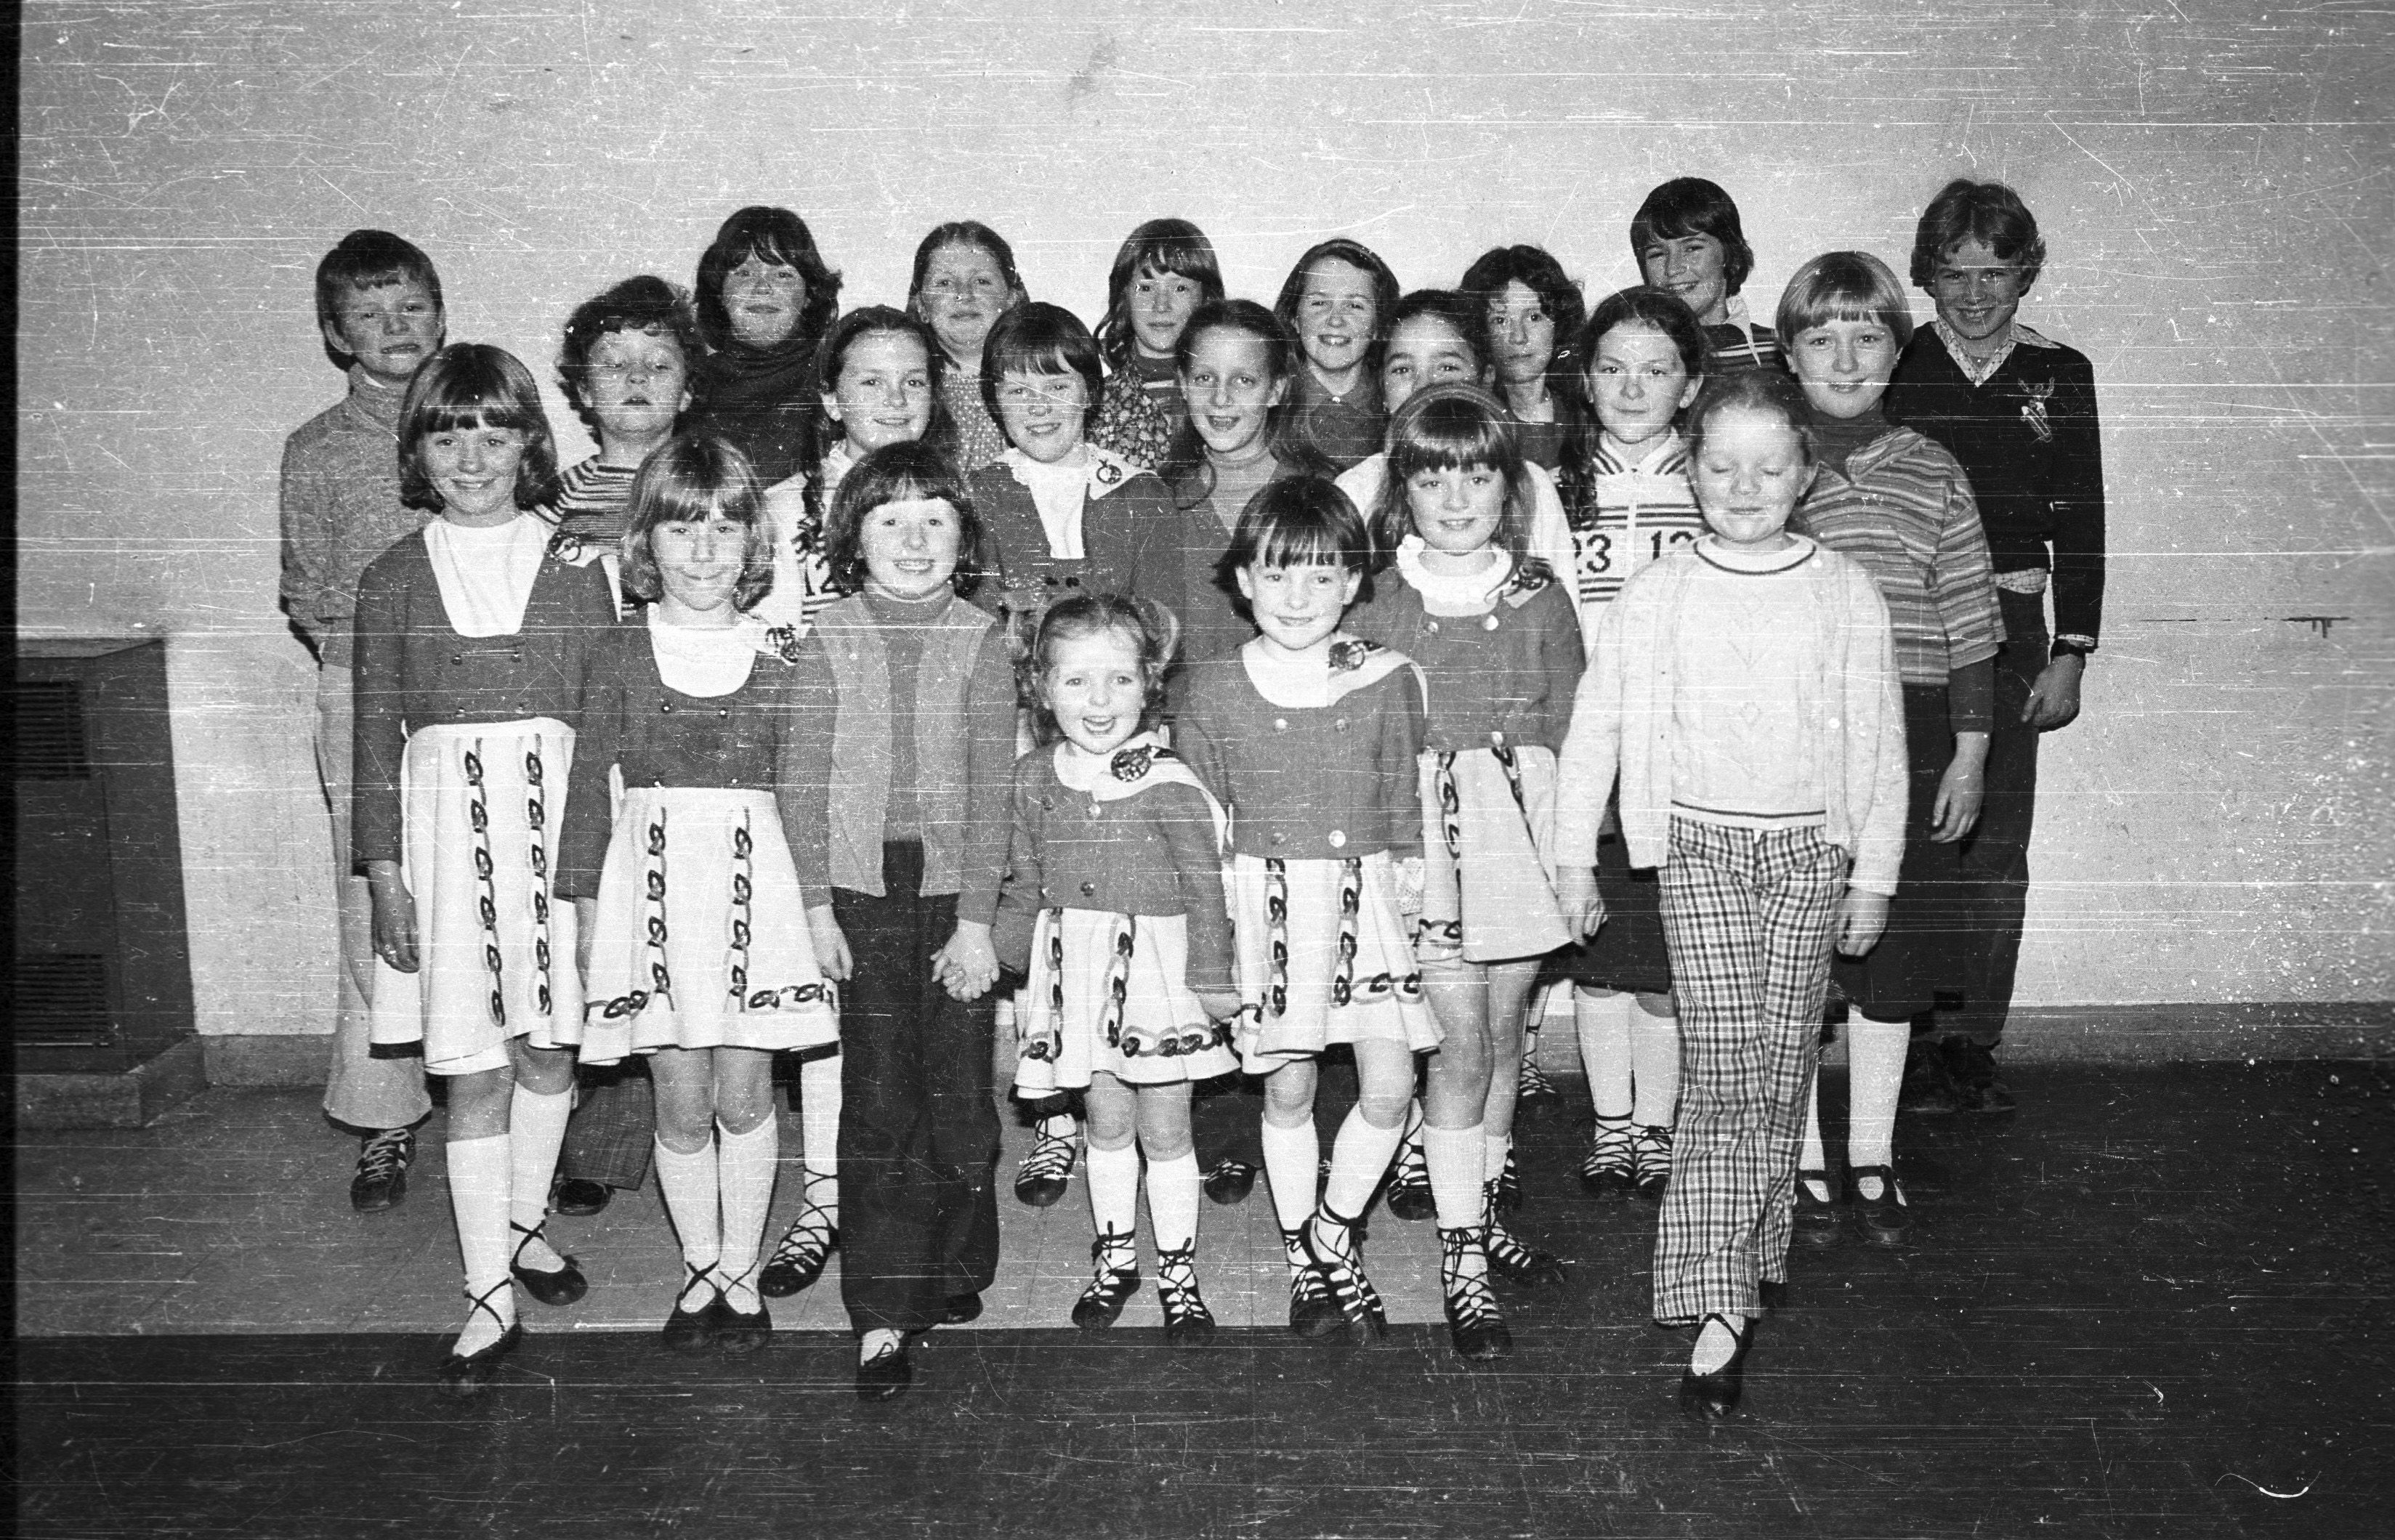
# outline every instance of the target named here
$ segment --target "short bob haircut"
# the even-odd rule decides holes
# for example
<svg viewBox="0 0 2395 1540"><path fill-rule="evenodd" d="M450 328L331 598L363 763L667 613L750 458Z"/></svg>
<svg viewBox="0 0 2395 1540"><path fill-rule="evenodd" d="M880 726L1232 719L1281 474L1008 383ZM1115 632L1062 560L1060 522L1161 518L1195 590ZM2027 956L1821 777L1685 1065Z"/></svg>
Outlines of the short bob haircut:
<svg viewBox="0 0 2395 1540"><path fill-rule="evenodd" d="M1727 294L1736 296L1754 267L1754 255L1744 235L1738 208L1727 191L1717 184L1700 178L1680 178L1665 182L1651 191L1633 217L1630 229L1631 252L1644 272L1643 251L1655 242L1709 235L1724 247L1724 270Z"/></svg>
<svg viewBox="0 0 2395 1540"><path fill-rule="evenodd" d="M804 220L789 209L750 204L727 217L699 262L695 284L698 333L709 350L721 350L734 343L722 290L730 273L749 257L797 269L805 285L805 297L790 340L811 350L837 311L841 277L826 264Z"/></svg>
<svg viewBox="0 0 2395 1540"><path fill-rule="evenodd" d="M599 426L588 401L586 387L590 354L603 336L613 332L643 332L676 344L684 361L685 380L698 351L695 324L687 295L663 278L642 274L622 281L576 308L566 323L558 363L560 388L579 418L595 435Z"/></svg>
<svg viewBox="0 0 2395 1540"><path fill-rule="evenodd" d="M1294 476L1273 481L1253 495L1240 515L1226 549L1217 564L1217 583L1222 589L1238 599L1241 612L1252 613L1238 586L1236 574L1253 566L1337 565L1361 580L1356 602L1365 602L1371 598L1371 574L1379 563L1368 523L1346 494L1329 477Z"/></svg>
<svg viewBox="0 0 2395 1540"><path fill-rule="evenodd" d="M444 347L417 370L404 394L399 418L400 491L405 507L439 512L444 505L423 463L422 441L433 435L477 427L508 428L524 433L526 442L513 494L518 508L546 507L561 494L554 442L533 374L510 353L489 344L459 343Z"/></svg>
<svg viewBox="0 0 2395 1540"><path fill-rule="evenodd" d="M1198 306L1183 333L1175 352L1175 374L1185 377L1193 367L1196 347L1205 334L1218 330L1236 333L1259 342L1264 348L1266 375L1276 382L1290 382L1303 365L1297 343L1278 316L1257 302L1246 299L1216 299ZM1293 387L1279 404L1267 409L1265 445L1285 473L1329 474L1329 464L1294 432L1296 411ZM1211 495L1212 478L1193 414L1178 430L1157 474L1178 490L1196 478L1196 495Z"/></svg>
<svg viewBox="0 0 2395 1540"><path fill-rule="evenodd" d="M621 582L627 594L648 604L658 603L664 589L653 550L654 531L661 524L728 519L744 529L743 559L734 593L734 607L744 614L768 595L774 584L773 531L763 510L763 491L748 458L729 441L710 435L676 436L649 455L634 478L628 499L629 528L622 541Z"/></svg>
<svg viewBox="0 0 2395 1540"><path fill-rule="evenodd" d="M1438 319L1455 332L1472 356L1475 385L1488 381L1493 362L1486 314L1462 291L1422 288L1407 294L1390 309L1380 333L1381 362L1385 362L1385 346L1399 325L1426 317Z"/></svg>
<svg viewBox="0 0 2395 1540"><path fill-rule="evenodd" d="M1875 320L1893 333L1899 349L1911 341L1913 324L1905 290L1894 271L1875 257L1858 251L1833 251L1808 260L1793 275L1782 292L1774 319L1781 347L1793 352L1798 334L1834 320Z"/></svg>
<svg viewBox="0 0 2395 1540"><path fill-rule="evenodd" d="M1818 458L1812 411L1793 377L1777 370L1741 370L1708 378L1688 413L1689 456L1692 463L1700 457L1714 419L1725 411L1740 410L1778 417L1797 434L1806 464L1811 464Z"/></svg>
<svg viewBox="0 0 2395 1540"><path fill-rule="evenodd" d="M421 249L400 236L381 230L362 229L350 231L321 259L315 273L315 300L320 327L337 323L342 300L350 294L410 281L423 284L437 309L443 307L443 291L435 267Z"/></svg>
<svg viewBox="0 0 2395 1540"><path fill-rule="evenodd" d="M1037 625L1036 633L1019 652L1015 663L1018 696L1030 709L1036 740L1040 745L1052 744L1064 736L1041 687L1057 647L1065 640L1118 631L1131 639L1143 686L1139 731L1153 731L1163 718L1167 702L1167 680L1179 643L1180 625L1171 610L1154 600L1132 596L1085 591L1074 593L1049 608Z"/></svg>
<svg viewBox="0 0 2395 1540"><path fill-rule="evenodd" d="M1366 273L1373 285L1374 332L1363 361L1367 375L1377 379L1381 348L1387 336L1391 313L1398 303L1401 289L1393 271L1378 255L1359 243L1341 236L1318 244L1303 253L1291 269L1275 301L1274 311L1295 337L1303 335L1299 321L1299 306L1310 270L1323 260L1342 261ZM1300 370L1301 380L1308 373Z"/></svg>
<svg viewBox="0 0 2395 1540"><path fill-rule="evenodd" d="M1583 377L1594 366L1601 340L1617 327L1625 326L1660 332L1672 342L1686 373L1692 381L1703 375L1710 346L1695 312L1679 296L1668 291L1642 284L1621 289L1601 300L1579 334L1573 348Z"/></svg>
<svg viewBox="0 0 2395 1540"><path fill-rule="evenodd" d="M1107 283L1107 308L1095 335L1102 356L1117 372L1126 368L1137 343L1131 314L1131 287L1136 279L1151 275L1173 275L1188 279L1199 284L1201 305L1221 301L1226 293L1218 258L1210 240L1195 223L1180 218L1158 218L1142 223L1128 236L1113 260Z"/></svg>
<svg viewBox="0 0 2395 1540"><path fill-rule="evenodd" d="M999 408L999 391L1004 376L1011 374L1077 375L1085 385L1084 430L1097 411L1104 384L1101 358L1094 339L1080 320L1064 308L1042 302L1025 302L999 318L985 342L980 378L981 398L993 421L1004 423Z"/></svg>
<svg viewBox="0 0 2395 1540"><path fill-rule="evenodd" d="M1555 352L1545 374L1550 388L1569 396L1574 390L1575 350L1585 317L1585 303L1579 284L1570 279L1552 254L1536 245L1519 244L1490 248L1467 269L1458 287L1481 312L1483 324L1489 329L1493 346L1493 325L1486 312L1502 300L1508 284L1518 282L1537 295L1554 322Z"/></svg>
<svg viewBox="0 0 2395 1540"><path fill-rule="evenodd" d="M1417 473L1488 467L1503 476L1506 489L1496 541L1519 563L1526 559L1532 485L1515 424L1501 401L1489 390L1474 385L1449 384L1426 388L1408 399L1392 415L1387 431L1387 474L1373 519L1373 536L1383 561L1393 559L1400 541L1414 531L1408 485Z"/></svg>
<svg viewBox="0 0 2395 1540"><path fill-rule="evenodd" d="M1975 238L1986 244L1999 260L2021 264L2020 292L2025 294L2032 287L2045 261L2046 248L2034 217L2018 194L2006 184L1957 178L1948 183L1931 201L1918 223L1909 269L1912 283L1925 291L1932 289L1936 272L1955 246Z"/></svg>
<svg viewBox="0 0 2395 1540"><path fill-rule="evenodd" d="M981 520L950 455L920 441L884 445L850 468L837 488L827 520L826 557L830 583L843 593L862 592L867 576L860 536L865 518L889 502L942 499L955 510L959 523L958 560L951 582L958 595L970 595L981 580L983 540Z"/></svg>
<svg viewBox="0 0 2395 1540"><path fill-rule="evenodd" d="M950 245L965 245L981 251L992 258L1009 286L1009 309L1028 297L1018 270L1011 245L990 227L974 219L945 222L933 229L919 244L915 252L906 297L906 309L920 314L920 300L931 262L939 251Z"/></svg>
<svg viewBox="0 0 2395 1540"><path fill-rule="evenodd" d="M843 314L823 341L815 361L821 398L814 404L816 419L813 441L820 453L839 442L842 432L828 415L827 399L834 395L850 348L873 336L893 335L911 337L924 349L932 388L931 416L922 441L937 444L952 454L956 431L939 387L946 366L945 356L930 328L916 316L892 307L875 304Z"/></svg>

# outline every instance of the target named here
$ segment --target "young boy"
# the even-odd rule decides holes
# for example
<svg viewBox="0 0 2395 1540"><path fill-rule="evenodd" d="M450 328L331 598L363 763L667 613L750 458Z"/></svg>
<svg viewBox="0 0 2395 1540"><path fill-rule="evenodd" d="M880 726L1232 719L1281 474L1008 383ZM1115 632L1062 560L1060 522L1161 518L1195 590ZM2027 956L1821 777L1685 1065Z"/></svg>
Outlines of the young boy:
<svg viewBox="0 0 2395 1540"><path fill-rule="evenodd" d="M440 280L427 256L407 241L379 230L352 230L321 260L315 281L317 314L325 347L349 371L346 399L304 424L287 439L281 468L281 604L319 663L317 759L333 826L340 958L335 1045L324 1107L329 1118L363 1136L351 1200L359 1213L389 1209L404 1200L415 1125L430 1112L420 1059L376 1059L369 1054L370 905L365 879L351 872L352 617L357 585L365 566L395 541L421 528L430 515L403 506L398 484L397 422L405 386L415 370L444 343L444 321Z"/></svg>
<svg viewBox="0 0 2395 1540"><path fill-rule="evenodd" d="M1990 546L2006 641L1997 658L1995 702L1979 823L1960 847L1976 949L1964 967L1962 1013L1945 1019L1943 1044L1918 1043L1906 1073L1902 1107L1911 1112L2005 1112L2015 1104L1993 1060L2011 1003L2026 907L2039 734L2066 728L2079 713L2081 675L2097 645L2105 576L2105 497L2093 369L2087 357L2018 322L2016 311L2037 280L2046 252L2034 217L2008 186L1957 178L1936 194L1918 224L1909 276L1934 299L1938 317L1905 347L1885 402L1886 416L1943 444L1968 474ZM2051 634L2044 595L2052 591Z"/></svg>

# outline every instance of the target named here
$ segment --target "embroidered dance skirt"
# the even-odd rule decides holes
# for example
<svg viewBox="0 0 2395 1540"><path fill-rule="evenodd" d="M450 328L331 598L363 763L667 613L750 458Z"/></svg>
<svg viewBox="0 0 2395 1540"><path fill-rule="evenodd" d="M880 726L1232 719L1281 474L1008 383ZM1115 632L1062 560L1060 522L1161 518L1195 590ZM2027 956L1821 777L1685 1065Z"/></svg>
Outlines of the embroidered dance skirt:
<svg viewBox="0 0 2395 1540"><path fill-rule="evenodd" d="M1250 1073L1266 1073L1291 1059L1318 1054L1329 1043L1383 1041L1418 1051L1436 1046L1442 1036L1422 994L1421 977L1395 902L1394 863L1385 851L1360 858L1283 860L1237 855L1229 871L1241 1005L1237 1039L1243 1067Z"/></svg>
<svg viewBox="0 0 2395 1540"><path fill-rule="evenodd" d="M551 898L550 849L562 823L576 734L561 721L536 718L507 722L435 725L417 730L407 740L401 765L402 874L415 904L419 970L409 975L376 959L370 1033L377 1047L421 1044L427 1073L456 1076L509 1065L510 1039L527 1035L536 1047L556 1047L568 1041L582 1003L575 965L576 935L572 903Z"/></svg>
<svg viewBox="0 0 2395 1540"><path fill-rule="evenodd" d="M1418 763L1425 828L1424 902L1415 947L1422 960L1487 963L1543 955L1573 940L1562 916L1545 851L1551 847L1556 783L1556 757L1542 745L1423 752Z"/></svg>
<svg viewBox="0 0 2395 1540"><path fill-rule="evenodd" d="M617 809L602 875L588 990L578 1039L581 1061L602 1064L666 1047L805 1048L838 1040L836 995L817 967L798 878L773 794L758 789L641 786L626 791Z"/></svg>
<svg viewBox="0 0 2395 1540"><path fill-rule="evenodd" d="M1076 907L1044 910L1035 928L1028 981L1015 1010L1021 1049L1013 1082L1018 1094L1034 1098L1089 1085L1093 1072L1103 1071L1130 1085L1158 1085L1211 1078L1237 1069L1231 1024L1211 1022L1187 984L1187 926L1184 916L1130 916Z"/></svg>

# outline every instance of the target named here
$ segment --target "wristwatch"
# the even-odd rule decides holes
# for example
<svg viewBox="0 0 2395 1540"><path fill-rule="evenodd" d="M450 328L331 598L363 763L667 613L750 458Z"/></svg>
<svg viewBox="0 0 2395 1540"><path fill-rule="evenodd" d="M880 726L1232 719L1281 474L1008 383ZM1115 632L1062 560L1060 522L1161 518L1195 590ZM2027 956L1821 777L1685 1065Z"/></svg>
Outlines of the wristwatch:
<svg viewBox="0 0 2395 1540"><path fill-rule="evenodd" d="M2067 656L2076 657L2083 662L2086 661L2095 650L2093 645L2075 640L2058 638L2050 646L2049 662Z"/></svg>

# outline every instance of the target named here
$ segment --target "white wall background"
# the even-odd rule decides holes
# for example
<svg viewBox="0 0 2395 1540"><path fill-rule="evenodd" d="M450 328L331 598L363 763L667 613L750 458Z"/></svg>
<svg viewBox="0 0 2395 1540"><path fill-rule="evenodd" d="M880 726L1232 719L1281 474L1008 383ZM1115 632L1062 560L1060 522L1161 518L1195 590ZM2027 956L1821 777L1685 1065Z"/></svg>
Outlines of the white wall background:
<svg viewBox="0 0 2395 1540"><path fill-rule="evenodd" d="M329 852L308 757L310 665L275 614L275 471L282 437L342 388L316 339L309 280L321 252L359 224L401 230L432 254L447 286L451 338L498 341L548 375L567 309L616 277L654 270L686 283L717 221L750 201L800 209L859 303L900 299L914 241L936 220L979 217L1011 236L1034 292L1097 318L1110 253L1141 218L1179 213L1211 231L1237 292L1268 299L1296 253L1332 231L1372 244L1409 286L1449 283L1488 244L1543 242L1598 296L1634 278L1625 224L1647 187L1674 174L1708 175L1738 195L1761 261L1747 297L1766 313L1786 273L1819 250L1860 245L1902 267L1918 209L1953 174L2006 178L2039 213L2053 256L2025 317L2094 357L2106 419L2114 553L2106 638L2080 724L2049 740L2023 998L2030 1004L2387 999L2395 990L2390 919L2390 626L2388 27L2375 13L2195 0L2122 4L1498 4L920 3L853 9L720 0L660 7L567 0L33 4L22 11L19 624L26 634L170 636L195 974L205 1031L302 1033L330 1027ZM558 412L562 448L586 453L578 426Z"/></svg>

